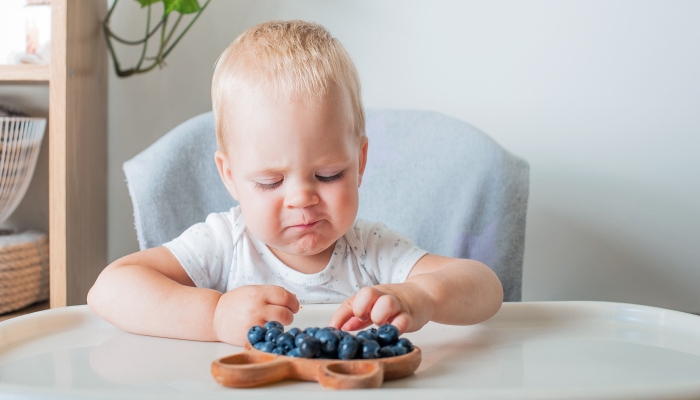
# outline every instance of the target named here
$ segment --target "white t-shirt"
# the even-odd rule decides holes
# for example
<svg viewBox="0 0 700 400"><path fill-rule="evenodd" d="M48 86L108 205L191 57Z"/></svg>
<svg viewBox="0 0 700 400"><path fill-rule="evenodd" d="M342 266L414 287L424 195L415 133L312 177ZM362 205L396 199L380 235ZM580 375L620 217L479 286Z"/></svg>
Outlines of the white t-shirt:
<svg viewBox="0 0 700 400"><path fill-rule="evenodd" d="M326 268L316 274L305 274L288 267L275 256L264 243L255 238L247 229L239 207L234 207L228 212L210 214L203 223L195 224L178 237L163 245L173 253L197 287L211 288L224 293L237 287L248 285L279 285L296 295L300 303L339 303L353 295L362 287L383 284L404 282L417 261L428 252L415 245L406 237L390 230L383 224L357 219L350 230L336 242L334 251Z"/></svg>

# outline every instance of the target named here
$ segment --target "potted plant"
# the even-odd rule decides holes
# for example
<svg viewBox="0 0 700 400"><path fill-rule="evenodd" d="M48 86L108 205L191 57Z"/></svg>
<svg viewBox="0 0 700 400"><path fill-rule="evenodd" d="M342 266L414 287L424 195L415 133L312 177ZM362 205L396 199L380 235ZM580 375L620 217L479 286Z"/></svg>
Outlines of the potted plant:
<svg viewBox="0 0 700 400"><path fill-rule="evenodd" d="M147 16L144 38L137 40L127 40L115 34L110 27L110 19L119 0L115 0L108 12L102 24L108 48L114 63L115 71L119 77L126 77L136 74L147 72L158 66L163 68L165 59L205 9L211 0L206 0L201 7L198 0L135 0L143 7L147 8ZM129 46L141 46L141 56L134 67L123 69L119 62L113 45L113 41ZM159 22L151 29L151 10L153 3L163 2L163 13ZM159 48L154 56L146 56L149 40L158 33ZM194 14L186 27L173 39L175 33L183 17L188 14ZM169 23L173 12L179 14L170 27Z"/></svg>

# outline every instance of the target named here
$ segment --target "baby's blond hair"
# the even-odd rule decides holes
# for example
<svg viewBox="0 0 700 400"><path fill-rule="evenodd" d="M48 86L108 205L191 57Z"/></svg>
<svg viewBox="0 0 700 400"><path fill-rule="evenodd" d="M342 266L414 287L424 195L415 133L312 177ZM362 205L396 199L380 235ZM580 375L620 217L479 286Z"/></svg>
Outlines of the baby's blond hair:
<svg viewBox="0 0 700 400"><path fill-rule="evenodd" d="M291 98L298 96L318 100L333 86L340 88L348 97L352 110L352 119L355 134L360 138L365 137L365 117L362 103L359 76L349 55L339 41L331 35L329 31L319 24L298 20L289 21L269 21L250 28L237 37L224 51L216 62L211 91L213 110L215 118L217 140L220 150L225 148L223 134L226 99L252 92L262 91Z"/></svg>

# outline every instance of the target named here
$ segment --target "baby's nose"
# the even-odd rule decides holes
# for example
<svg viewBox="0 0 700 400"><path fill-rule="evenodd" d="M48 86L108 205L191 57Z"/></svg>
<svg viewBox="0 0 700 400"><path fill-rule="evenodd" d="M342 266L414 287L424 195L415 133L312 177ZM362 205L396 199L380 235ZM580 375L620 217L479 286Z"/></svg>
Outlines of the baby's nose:
<svg viewBox="0 0 700 400"><path fill-rule="evenodd" d="M317 204L319 201L319 197L313 185L301 184L291 188L291 189L285 198L285 206L289 208L305 208Z"/></svg>

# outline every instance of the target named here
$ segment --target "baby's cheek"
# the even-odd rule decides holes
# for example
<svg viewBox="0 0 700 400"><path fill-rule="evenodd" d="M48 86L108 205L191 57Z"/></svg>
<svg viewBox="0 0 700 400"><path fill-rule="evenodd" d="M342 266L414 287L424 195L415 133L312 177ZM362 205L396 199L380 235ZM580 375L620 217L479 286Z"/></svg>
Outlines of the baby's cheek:
<svg viewBox="0 0 700 400"><path fill-rule="evenodd" d="M359 198L357 188L353 188L352 186L346 186L334 192L334 211L337 215L340 221L343 221L343 223L352 225L356 217L359 202Z"/></svg>
<svg viewBox="0 0 700 400"><path fill-rule="evenodd" d="M265 196L259 196L256 198L251 198L247 205L249 208L244 210L246 223L260 240L270 239L274 237L279 229L280 222L280 208L278 202L274 201L274 198L268 198Z"/></svg>

